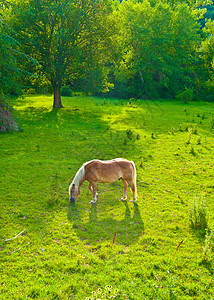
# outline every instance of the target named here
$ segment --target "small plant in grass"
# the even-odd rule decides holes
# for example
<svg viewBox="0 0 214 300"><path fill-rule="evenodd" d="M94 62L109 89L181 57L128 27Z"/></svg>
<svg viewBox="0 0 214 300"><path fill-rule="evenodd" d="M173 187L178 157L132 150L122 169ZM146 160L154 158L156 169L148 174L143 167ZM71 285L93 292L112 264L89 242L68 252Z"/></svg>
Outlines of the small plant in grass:
<svg viewBox="0 0 214 300"><path fill-rule="evenodd" d="M197 134L197 124L195 124L193 129L192 132L193 134Z"/></svg>
<svg viewBox="0 0 214 300"><path fill-rule="evenodd" d="M211 125L211 129L214 129L214 118L212 118Z"/></svg>
<svg viewBox="0 0 214 300"><path fill-rule="evenodd" d="M127 129L129 130L126 130L126 134L128 139L132 139L133 135L133 131L131 129Z"/></svg>
<svg viewBox="0 0 214 300"><path fill-rule="evenodd" d="M186 145L190 144L192 135L192 130L193 129L189 128L189 138L186 144L188 144Z"/></svg>
<svg viewBox="0 0 214 300"><path fill-rule="evenodd" d="M194 149L193 146L191 146L190 153L191 154L194 156L198 155L197 154Z"/></svg>
<svg viewBox="0 0 214 300"><path fill-rule="evenodd" d="M136 99L134 98L130 98L129 102L130 106L133 102L135 102Z"/></svg>
<svg viewBox="0 0 214 300"><path fill-rule="evenodd" d="M197 145L201 145L201 136L199 136L197 140Z"/></svg>
<svg viewBox="0 0 214 300"><path fill-rule="evenodd" d="M205 243L203 249L203 260L205 260L209 259L211 253L214 249L214 225L212 225L212 227L206 230Z"/></svg>
<svg viewBox="0 0 214 300"><path fill-rule="evenodd" d="M207 212L205 203L203 199L201 199L190 203L189 206L189 214L190 226L194 229L199 229L204 230L206 229L208 224L207 217Z"/></svg>
<svg viewBox="0 0 214 300"><path fill-rule="evenodd" d="M109 285L107 285L107 286L103 288L99 288L94 292L92 292L91 296L86 298L86 300L90 300L107 299L116 299L119 295L119 294L118 290Z"/></svg>

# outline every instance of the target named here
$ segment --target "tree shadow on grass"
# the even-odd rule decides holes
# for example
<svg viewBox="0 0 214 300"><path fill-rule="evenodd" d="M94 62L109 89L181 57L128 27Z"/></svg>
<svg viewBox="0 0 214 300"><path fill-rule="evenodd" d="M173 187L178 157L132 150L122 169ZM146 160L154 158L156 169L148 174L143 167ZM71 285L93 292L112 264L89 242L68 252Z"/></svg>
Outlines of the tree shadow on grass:
<svg viewBox="0 0 214 300"><path fill-rule="evenodd" d="M119 244L123 244L127 246L137 242L139 238L143 234L144 230L144 224L140 213L138 204L134 203L133 211L132 213L126 201L122 203L124 203L125 209L124 217L122 220L118 220L112 217L100 217L98 210L96 205L91 206L89 213L89 221L85 223L80 216L80 213L78 207L75 203L70 204L68 212L68 220L73 223L73 228L78 237L82 240L86 240L89 244L94 244L101 241L112 241L116 232L116 240Z"/></svg>

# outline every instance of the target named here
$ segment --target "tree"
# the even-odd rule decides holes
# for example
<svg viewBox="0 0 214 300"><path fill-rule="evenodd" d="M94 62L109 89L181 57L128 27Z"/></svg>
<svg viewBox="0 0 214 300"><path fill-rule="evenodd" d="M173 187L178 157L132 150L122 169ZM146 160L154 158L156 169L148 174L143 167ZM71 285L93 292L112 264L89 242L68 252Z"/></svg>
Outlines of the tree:
<svg viewBox="0 0 214 300"><path fill-rule="evenodd" d="M10 97L21 94L21 87L20 83L21 71L19 67L19 63L22 58L23 54L18 51L18 44L16 40L12 38L11 28L6 23L3 15L4 11L10 5L6 2L0 0L0 100L8 96Z"/></svg>
<svg viewBox="0 0 214 300"><path fill-rule="evenodd" d="M117 72L120 78L125 75L130 78L136 78L138 92L138 96L144 94L151 96L157 95L162 96L165 91L172 96L186 85L188 86L194 78L194 67L196 63L196 50L200 43L199 26L197 22L199 12L195 8L191 9L186 3L171 4L155 1L151 4L148 0L141 1L129 0L120 4L118 13L121 21L121 40L124 50L123 58ZM141 87L139 94L139 83ZM154 94L155 90L157 94Z"/></svg>
<svg viewBox="0 0 214 300"><path fill-rule="evenodd" d="M206 33L206 37L202 42L199 51L202 61L202 65L200 69L203 71L202 78L200 82L198 82L198 92L200 96L204 97L208 100L214 101L214 46L214 23L211 19L206 22L204 29L203 27L203 31Z"/></svg>
<svg viewBox="0 0 214 300"><path fill-rule="evenodd" d="M12 112L10 110L11 104L9 104L12 98L16 98L22 94L22 87L21 83L23 74L27 75L20 66L29 61L29 58L23 53L19 51L19 45L17 41L12 37L12 30L8 25L5 19L5 12L9 9L11 4L6 1L1 0L0 3L0 132L18 130L19 128L13 118Z"/></svg>
<svg viewBox="0 0 214 300"><path fill-rule="evenodd" d="M109 15L111 11L111 2L107 0L34 0L25 1L19 0L16 6L11 12L11 22L16 30L19 34L19 38L22 48L41 64L41 70L48 78L53 88L54 96L53 107L62 107L60 89L63 83L67 81L74 81L81 75L86 73L89 65L94 69L99 62L101 56L96 55L98 52L104 55L104 49L111 34L111 29L107 28ZM108 44L107 53L110 46Z"/></svg>

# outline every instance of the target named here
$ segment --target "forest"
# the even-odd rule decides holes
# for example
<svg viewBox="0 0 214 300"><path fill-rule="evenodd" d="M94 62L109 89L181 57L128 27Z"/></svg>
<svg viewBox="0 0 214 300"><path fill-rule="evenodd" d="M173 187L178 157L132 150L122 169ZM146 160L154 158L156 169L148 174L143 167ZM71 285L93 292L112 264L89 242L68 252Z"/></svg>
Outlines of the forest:
<svg viewBox="0 0 214 300"><path fill-rule="evenodd" d="M1 41L0 60L0 82L1 104L6 99L17 97L24 93L50 93L54 94L53 107L62 107L61 95L69 96L74 92L81 92L88 95L105 96L129 99L134 98L154 99L161 98L192 100L203 99L207 101L213 101L214 84L213 75L214 62L213 58L214 46L214 40L213 5L211 0L188 1L166 0L133 0L123 1L101 0L37 0L16 0L10 1L0 0L0 37Z"/></svg>

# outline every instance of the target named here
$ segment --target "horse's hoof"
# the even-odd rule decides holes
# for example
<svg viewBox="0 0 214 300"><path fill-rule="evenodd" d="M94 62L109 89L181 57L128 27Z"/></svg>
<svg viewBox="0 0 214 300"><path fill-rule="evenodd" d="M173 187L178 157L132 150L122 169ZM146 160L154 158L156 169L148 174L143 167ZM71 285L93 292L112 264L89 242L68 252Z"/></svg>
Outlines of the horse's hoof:
<svg viewBox="0 0 214 300"><path fill-rule="evenodd" d="M91 204L96 204L96 201L92 200L88 203Z"/></svg>
<svg viewBox="0 0 214 300"><path fill-rule="evenodd" d="M119 200L124 201L128 200L126 199L128 198L122 198Z"/></svg>

